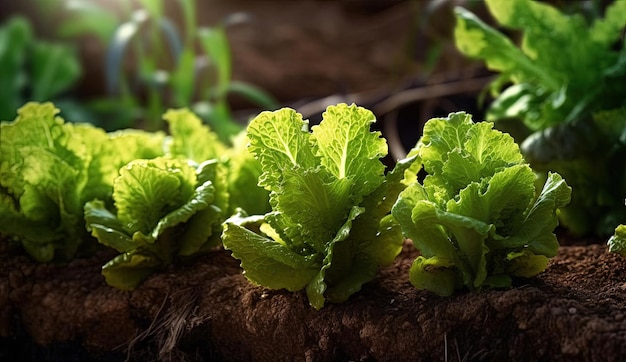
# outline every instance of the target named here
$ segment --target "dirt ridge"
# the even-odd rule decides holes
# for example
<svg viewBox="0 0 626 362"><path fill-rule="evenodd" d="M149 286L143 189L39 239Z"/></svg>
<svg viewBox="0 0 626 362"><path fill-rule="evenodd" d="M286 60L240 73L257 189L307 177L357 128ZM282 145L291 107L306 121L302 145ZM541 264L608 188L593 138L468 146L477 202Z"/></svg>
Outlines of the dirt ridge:
<svg viewBox="0 0 626 362"><path fill-rule="evenodd" d="M368 360L385 361L408 360L493 360L610 361L623 359L626 354L626 265L622 257L607 252L605 245L563 246L545 272L533 279L518 280L515 288L508 290L488 290L477 293L463 293L450 297L439 297L428 292L415 290L407 281L407 271L416 253L407 248L391 267L382 269L377 278L343 304L331 304L318 311L309 306L305 294L270 290L250 284L241 273L238 262L225 251L213 252L188 265L172 267L151 277L134 292L119 291L107 286L98 272L103 261L112 256L105 251L92 258L76 260L66 265L37 265L25 257L5 253L0 268L0 332L4 339L31 338L36 344L46 346L71 342L83 348L92 360L176 360L273 361ZM11 357L10 347L0 353Z"/></svg>

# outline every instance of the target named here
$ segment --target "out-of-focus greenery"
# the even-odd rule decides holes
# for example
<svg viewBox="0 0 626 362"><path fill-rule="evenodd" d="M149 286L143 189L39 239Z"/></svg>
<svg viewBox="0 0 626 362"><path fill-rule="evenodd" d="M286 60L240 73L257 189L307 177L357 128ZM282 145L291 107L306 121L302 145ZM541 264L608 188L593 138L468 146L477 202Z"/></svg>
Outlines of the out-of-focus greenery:
<svg viewBox="0 0 626 362"><path fill-rule="evenodd" d="M140 7L136 9L127 8L128 18L118 23L108 42L106 58L106 81L108 90L125 104L142 108L141 117L148 122L143 126L149 129L158 129L162 127L161 115L167 108L189 106L213 127L222 140L226 141L244 128L233 120L226 96L231 92L237 92L265 108L276 108L276 103L272 97L261 90L248 84L231 80L231 55L226 30L228 24L241 18L240 14L234 14L223 22L212 27L199 27L196 20L197 9L195 0L177 0L183 16L183 31L179 30L173 20L167 17L164 0L139 0ZM105 18L101 26L92 26L90 21L83 23L83 30L102 35L111 22ZM75 7L77 17L91 16L93 9L87 6ZM135 66L135 71L131 73L124 69L124 64L129 58ZM82 30L74 25L74 29L64 28L64 32ZM73 0L73 4L80 2Z"/></svg>
<svg viewBox="0 0 626 362"><path fill-rule="evenodd" d="M227 97L232 93L237 93L264 109L276 109L277 103L273 97L262 90L247 83L232 80L230 45L226 35L226 26L247 19L244 14L236 13L212 27L198 26L196 0L179 0L172 2L161 0L118 1L106 3L84 0L46 0L41 2L42 12L62 8L67 21L61 22L56 31L56 37L70 39L89 34L96 37L106 49L104 70L107 94L101 98L81 101L81 105L57 103L69 120L88 119L108 130L131 127L139 127L151 130L163 129L164 125L161 115L169 108L189 107L213 128L223 141L230 142L230 138L244 128L233 119ZM28 100L49 101L53 96L75 84L81 69L76 57L65 46L49 44L45 50L41 49L44 45L25 46L32 38L28 20L21 19L0 37L0 52L8 48L12 53L1 58L2 72L11 76L2 76L2 93L14 98L3 96L2 110L10 113L3 119L13 119L15 110ZM182 15L180 25L166 14L166 3L168 12L176 4ZM34 69L20 72L15 69L26 63ZM33 88L32 96L17 97L24 94L23 88ZM53 67L52 63L61 65Z"/></svg>
<svg viewBox="0 0 626 362"><path fill-rule="evenodd" d="M74 51L69 45L44 41L36 39L29 21L22 17L13 17L0 27L0 120L14 119L16 110L29 100L41 101L48 100L54 100L58 102L63 93L75 84L81 73L81 67Z"/></svg>

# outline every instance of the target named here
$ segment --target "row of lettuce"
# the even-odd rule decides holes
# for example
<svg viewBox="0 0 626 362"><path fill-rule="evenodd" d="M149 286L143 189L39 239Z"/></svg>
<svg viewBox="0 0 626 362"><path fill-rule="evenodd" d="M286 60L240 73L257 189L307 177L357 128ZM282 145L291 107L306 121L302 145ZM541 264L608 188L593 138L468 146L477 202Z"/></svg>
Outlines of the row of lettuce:
<svg viewBox="0 0 626 362"><path fill-rule="evenodd" d="M411 238L420 253L409 271L412 285L448 296L460 289L478 290L484 287L509 287L514 276L531 277L545 269L549 258L556 255L559 245L553 232L558 223L557 210L569 203L571 189L557 173L549 173L542 189L535 190L536 177L511 136L494 129L491 122L473 122L470 115L461 112L427 122L422 138L410 154L387 173L381 159L387 155L387 143L380 133L370 129L376 118L369 110L353 105L340 104L328 107L320 124L309 128L308 122L291 108L263 112L251 121L246 131L227 146L189 110L170 110L163 116L169 125L169 133L128 130L107 133L90 125L64 123L53 104L30 103L21 108L15 121L1 123L0 164L0 233L20 244L27 253L40 262L63 261L92 252L99 243L121 252L101 269L108 284L126 290L134 289L151 274L168 266L224 246L239 260L248 280L269 288L306 291L310 304L318 310L327 302L344 302L375 276L379 267L391 264L401 251L404 238ZM428 174L422 181L416 176L422 168Z"/></svg>
<svg viewBox="0 0 626 362"><path fill-rule="evenodd" d="M626 40L622 31L626 26L626 1L616 1L607 7L603 17L591 21L577 14L567 15L546 4L529 0L485 1L499 25L523 34L519 48L505 35L462 8L457 8L456 45L463 53L482 60L500 76L490 87L494 100L488 107L486 118L512 134L496 130L491 122L473 122L470 115L460 112L426 122L420 142L389 171L380 160L387 155L387 143L380 133L370 131L376 117L365 108L340 104L327 109L320 124L312 127L296 111L287 108L259 114L229 146L224 144L188 110L171 110L164 115L170 134L129 130L108 133L92 126L64 123L53 104L29 104L20 109L17 120L0 125L0 234L6 235L39 262L62 261L91 253L100 243L121 253L102 267L107 283L126 290L135 289L147 276L167 266L220 247L233 251L250 281L273 289L305 290L311 305L319 310L327 302L342 302L375 277L378 267L391 264L400 252L404 238L410 238L420 253L410 269L409 278L413 286L447 296L458 290L510 286L514 277L531 277L543 271L560 246L553 232L559 221L571 234L609 237L609 250L626 254L626 225L615 226L626 221L626 107Z"/></svg>

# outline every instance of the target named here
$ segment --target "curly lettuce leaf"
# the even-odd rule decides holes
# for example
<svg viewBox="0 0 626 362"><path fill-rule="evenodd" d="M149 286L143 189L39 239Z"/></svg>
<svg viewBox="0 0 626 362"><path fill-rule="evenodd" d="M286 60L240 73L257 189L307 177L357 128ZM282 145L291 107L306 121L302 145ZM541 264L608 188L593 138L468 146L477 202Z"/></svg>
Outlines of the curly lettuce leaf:
<svg viewBox="0 0 626 362"><path fill-rule="evenodd" d="M103 274L110 285L121 289L132 290L151 273L164 267L173 262L176 257L195 254L219 243L218 238L227 205L227 200L218 200L220 192L216 189L217 185L224 187L225 174L217 169L223 166L216 161L212 160L199 165L192 165L188 160L161 157L149 160L134 160L121 169L119 176L115 179L113 195L116 210L112 211L101 201L95 200L85 205L84 217L92 234L101 243L123 253L103 266Z"/></svg>
<svg viewBox="0 0 626 362"><path fill-rule="evenodd" d="M312 144L317 145L315 149L322 165L337 179L348 179L352 181L351 194L357 196L369 194L384 181L384 165L379 160L387 154L387 144L380 132L370 132L370 125L376 121L372 112L363 108L354 106L350 107L337 106L328 108L322 115L324 122L312 127ZM355 202L361 202L357 198Z"/></svg>
<svg viewBox="0 0 626 362"><path fill-rule="evenodd" d="M247 149L248 139L245 132L242 132L233 139L233 145L228 151L228 159L227 163L228 171L229 215L234 215L237 209L243 209L250 215L254 215L265 214L271 210L269 203L269 191L257 185L259 177L262 172L261 165Z"/></svg>
<svg viewBox="0 0 626 362"><path fill-rule="evenodd" d="M434 118L424 126L424 135L420 140L419 153L424 166L432 177L427 177L423 185L442 197L442 201L447 201L472 181L491 176L499 169L523 162L523 158L512 137L507 134L492 132L492 126L488 123L472 124L470 115L460 112L451 114L448 118Z"/></svg>
<svg viewBox="0 0 626 362"><path fill-rule="evenodd" d="M261 215L249 217L240 212L229 218L224 224L223 243L233 253L233 257L239 259L247 279L255 283L273 289L286 289L290 291L302 290L320 270L320 260L314 255L302 255L292 250L288 247L260 231L264 221Z"/></svg>
<svg viewBox="0 0 626 362"><path fill-rule="evenodd" d="M410 281L416 287L430 290L441 295L451 295L454 291L464 287L470 290L477 290L484 286L509 287L514 276L530 277L542 271L547 264L548 258L556 255L558 244L552 230L558 225L557 210L570 202L571 189L558 174L550 174L542 191L536 196L534 171L524 161L519 149L511 137L493 129L493 123L473 123L470 116L460 111L445 118L435 118L426 123L423 136L414 150L428 174L422 184L415 182L402 191L392 209L392 214L401 226L404 235L412 240L421 253L410 270Z"/></svg>
<svg viewBox="0 0 626 362"><path fill-rule="evenodd" d="M261 164L263 172L259 179L259 185L270 191L279 192L283 171L293 168L304 169L312 169L316 167L316 159L309 141L308 122L303 120L301 115L292 109L284 108L273 112L266 111L261 113L251 121L247 129L247 134L250 141L249 150Z"/></svg>
<svg viewBox="0 0 626 362"><path fill-rule="evenodd" d="M226 146L220 141L217 135L208 126L203 124L200 118L192 112L187 109L170 109L162 117L169 125L170 136L165 143L166 153L171 156L178 157L185 157L198 163L208 160L221 158L226 150Z"/></svg>
<svg viewBox="0 0 626 362"><path fill-rule="evenodd" d="M308 123L294 110L285 108L274 112L262 112L248 126L249 150L261 164L262 172L258 184L270 192L271 212L267 213L253 225L240 216L226 220L223 238L225 248L233 251L233 257L240 259L245 275L253 282L272 288L284 288L295 291L305 289L310 303L316 309L321 309L326 301L341 302L360 289L362 285L373 278L379 265L389 265L400 251L403 238L395 220L389 215L393 199L405 186L411 164L415 159L401 163L386 178L380 158L386 155L387 147L379 132L369 131L375 117L371 112L355 105L340 104L328 107L321 123L308 132ZM268 273L264 265L270 265L280 271L274 279ZM289 263L283 259L287 254Z"/></svg>
<svg viewBox="0 0 626 362"><path fill-rule="evenodd" d="M89 247L83 242L87 239L82 231L82 196L90 177L88 170L94 156L89 151L91 147L106 138L104 132L91 127L67 124L57 115L59 111L50 103L41 104L30 103L19 109L17 118L12 122L1 122L0 130L0 232L18 239L27 252L38 261L47 262L54 259L67 260L74 256L81 246Z"/></svg>
<svg viewBox="0 0 626 362"><path fill-rule="evenodd" d="M91 141L86 143L88 153L94 155L88 167L89 176L81 197L84 202L96 199L110 200L112 196L113 182L117 176L120 168L135 159L149 159L158 157L163 155L163 143L166 136L161 132L146 132L141 130L127 129L104 134L100 129L82 125L75 125L81 127L86 138Z"/></svg>
<svg viewBox="0 0 626 362"><path fill-rule="evenodd" d="M135 160L120 169L120 176L115 179L113 196L119 220L130 234L137 232L148 234L161 217L179 207L182 203L190 198L195 186L195 170L190 166L183 164L178 160L163 158L149 160Z"/></svg>
<svg viewBox="0 0 626 362"><path fill-rule="evenodd" d="M27 252L35 259L42 262L71 259L77 253L88 252L96 245L84 230L83 204L95 198L111 202L113 181L120 167L140 155L150 157L162 154L163 135L159 133L151 134L139 131L122 131L110 134L87 124L69 124L56 115L60 112L50 103L28 103L18 110L18 117L12 122L0 123L0 233L10 236L18 240Z"/></svg>
<svg viewBox="0 0 626 362"><path fill-rule="evenodd" d="M626 225L621 224L616 227L613 237L612 235L607 242L608 247L610 252L618 253L625 257L626 257Z"/></svg>

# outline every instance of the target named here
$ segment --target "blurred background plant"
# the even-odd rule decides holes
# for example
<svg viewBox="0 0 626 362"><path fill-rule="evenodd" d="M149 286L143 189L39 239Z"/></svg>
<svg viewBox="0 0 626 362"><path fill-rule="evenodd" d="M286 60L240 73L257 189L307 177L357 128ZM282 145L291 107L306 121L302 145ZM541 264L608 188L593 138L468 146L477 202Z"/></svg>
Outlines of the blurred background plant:
<svg viewBox="0 0 626 362"><path fill-rule="evenodd" d="M16 114L16 110L29 100L42 101L53 101L62 106L71 102L63 98L63 93L75 84L81 73L81 66L73 48L68 45L40 40L35 37L30 23L25 17L13 17L0 27L0 120L12 120Z"/></svg>
<svg viewBox="0 0 626 362"><path fill-rule="evenodd" d="M149 120L144 129L160 129L162 125L160 118L168 107L188 107L210 124L222 140L228 141L229 137L239 132L243 127L234 121L228 107L227 97L230 92L237 92L266 109L276 108L276 101L264 91L247 83L231 81L231 54L225 31L226 26L247 20L244 13L235 13L214 27L197 27L195 0L179 0L178 3L182 10L184 31L179 31L174 23L165 16L165 0L139 0L141 7L134 10L128 9L131 18L116 27L106 53L106 80L108 92L119 97L122 104L135 105L142 104L144 112L142 119ZM123 66L125 57L131 57L136 67L133 72L125 72ZM75 7L79 11L84 8L89 12L88 7ZM87 28L75 30L85 32Z"/></svg>
<svg viewBox="0 0 626 362"><path fill-rule="evenodd" d="M163 128L162 116L168 108L189 107L213 128L224 141L229 142L230 137L245 127L231 116L227 95L237 93L265 110L277 108L277 101L268 93L250 84L231 79L231 54L226 32L227 26L247 21L246 13L234 13L212 27L198 27L196 0L179 0L175 2L183 19L178 23L166 16L166 6L174 3L161 0L116 1L116 7L87 0L40 0L41 11L63 7L69 19L60 23L56 30L59 38L71 40L89 33L106 47L104 70L107 95L81 102L57 103L67 119L89 121L108 130L131 127L155 130ZM16 109L27 100L56 100L55 96L74 86L82 70L71 45L33 40L28 19L16 17L9 19L1 36L4 40L0 46L3 73L2 82L13 87L3 87L4 101L1 105L3 119L11 119ZM182 24L183 29L178 28L177 23Z"/></svg>
<svg viewBox="0 0 626 362"><path fill-rule="evenodd" d="M400 132L408 138L403 140L410 149L419 135L421 125L433 112L444 108L448 111L468 108L451 101L458 93L475 92L479 84L461 85L453 84L412 94L405 91L457 80L472 73L462 66L450 40L453 21L451 5L459 1L480 7L480 3L463 0L399 1L340 0L332 2L310 0L297 2L282 1L170 0L26 0L9 4L0 13L0 20L21 11L33 24L37 34L49 41L69 43L82 62L82 71L77 88L69 87L65 94L79 101L60 106L67 120L87 120L108 130L133 126L148 129L159 129L164 108L187 106L197 113L224 138L240 129L245 122L240 106L251 108L248 117L261 109L276 109L277 103L270 93L283 103L298 109L314 123L323 109L336 101L355 102L380 112L379 116L399 120L400 126L410 127L412 132ZM419 123L413 116L416 102L422 110ZM249 84L261 84L265 92ZM393 153L394 157L403 155L401 151ZM6 110L14 114L15 106Z"/></svg>

